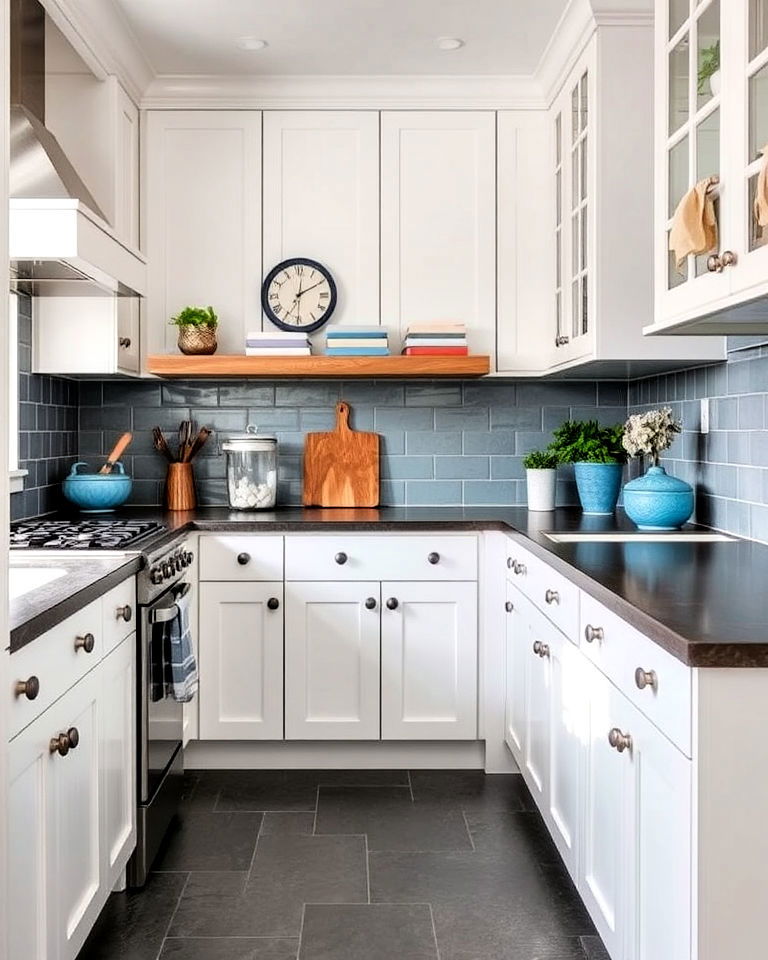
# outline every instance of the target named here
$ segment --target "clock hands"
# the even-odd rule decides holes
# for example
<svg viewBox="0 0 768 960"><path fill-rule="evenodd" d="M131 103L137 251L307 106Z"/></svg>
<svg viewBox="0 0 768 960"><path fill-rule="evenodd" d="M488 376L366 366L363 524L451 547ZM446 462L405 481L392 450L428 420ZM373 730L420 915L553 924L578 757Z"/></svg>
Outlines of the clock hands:
<svg viewBox="0 0 768 960"><path fill-rule="evenodd" d="M318 286L326 282L325 278L309 287L305 290L301 291L301 288L297 296L298 298Z"/></svg>

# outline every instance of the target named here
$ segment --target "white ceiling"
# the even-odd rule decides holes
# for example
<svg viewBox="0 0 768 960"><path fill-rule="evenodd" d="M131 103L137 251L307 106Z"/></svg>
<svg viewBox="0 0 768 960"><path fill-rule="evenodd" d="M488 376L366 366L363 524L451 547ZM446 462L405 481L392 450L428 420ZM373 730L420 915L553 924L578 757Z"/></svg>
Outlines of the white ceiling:
<svg viewBox="0 0 768 960"><path fill-rule="evenodd" d="M568 0L116 0L156 74L359 75L509 75L533 73ZM241 51L233 41L246 35L265 39L270 46L258 52ZM437 50L433 41L438 37L459 37L467 42L463 49L445 54Z"/></svg>

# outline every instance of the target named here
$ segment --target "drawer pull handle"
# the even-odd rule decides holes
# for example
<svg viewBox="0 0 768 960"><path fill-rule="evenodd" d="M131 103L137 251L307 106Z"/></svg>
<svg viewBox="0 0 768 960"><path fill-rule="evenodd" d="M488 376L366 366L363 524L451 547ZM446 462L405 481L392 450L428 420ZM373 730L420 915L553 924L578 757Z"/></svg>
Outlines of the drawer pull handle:
<svg viewBox="0 0 768 960"><path fill-rule="evenodd" d="M88 632L85 635L76 637L74 647L76 651L81 649L88 654L92 653L95 647L95 639L92 633Z"/></svg>
<svg viewBox="0 0 768 960"><path fill-rule="evenodd" d="M560 601L560 596L558 591L550 589L547 589L545 593L545 602L549 605L555 603L559 605Z"/></svg>
<svg viewBox="0 0 768 960"><path fill-rule="evenodd" d="M505 611L508 613L512 612L514 608L512 601L506 601L505 604Z"/></svg>
<svg viewBox="0 0 768 960"><path fill-rule="evenodd" d="M55 737L51 738L49 745L49 750L50 754L57 753L64 758L70 751L76 749L79 744L79 732L76 727L70 727L66 733L62 733Z"/></svg>
<svg viewBox="0 0 768 960"><path fill-rule="evenodd" d="M250 562L251 558L250 554L246 552L242 552L237 555L237 563L242 566L246 565Z"/></svg>
<svg viewBox="0 0 768 960"><path fill-rule="evenodd" d="M658 678L655 670L645 671L642 667L638 667L635 672L635 682L638 689L642 690L649 686L654 691L658 691Z"/></svg>
<svg viewBox="0 0 768 960"><path fill-rule="evenodd" d="M336 563L343 566L347 562L348 558L347 554L343 552L338 552L334 558Z"/></svg>
<svg viewBox="0 0 768 960"><path fill-rule="evenodd" d="M368 597L365 601L365 606L367 610L372 610L376 609L377 603L376 599L373 597Z"/></svg>
<svg viewBox="0 0 768 960"><path fill-rule="evenodd" d="M15 697L25 696L28 700L32 701L36 699L40 690L40 683L38 677L32 675L25 681L17 681L15 687Z"/></svg>
<svg viewBox="0 0 768 960"><path fill-rule="evenodd" d="M588 623L585 628L584 634L587 642L592 644L595 640L602 641L604 638L604 631L602 627L595 627Z"/></svg>
<svg viewBox="0 0 768 960"><path fill-rule="evenodd" d="M626 750L632 750L632 738L630 734L624 734L619 728L615 727L609 731L608 740L611 747L622 753Z"/></svg>
<svg viewBox="0 0 768 960"><path fill-rule="evenodd" d="M131 605L127 604L126 605L116 608L116 619L123 619L127 623L132 620L133 612Z"/></svg>
<svg viewBox="0 0 768 960"><path fill-rule="evenodd" d="M533 652L541 658L548 657L550 650L549 645L537 640L533 644Z"/></svg>
<svg viewBox="0 0 768 960"><path fill-rule="evenodd" d="M429 564L435 565L439 563L440 557L439 553L435 552L430 552L427 557Z"/></svg>
<svg viewBox="0 0 768 960"><path fill-rule="evenodd" d="M389 610L395 610L399 606L399 602L396 597L391 597L386 601L386 605Z"/></svg>
<svg viewBox="0 0 768 960"><path fill-rule="evenodd" d="M269 610L277 610L280 605L279 599L275 597L270 597L267 602L267 606Z"/></svg>

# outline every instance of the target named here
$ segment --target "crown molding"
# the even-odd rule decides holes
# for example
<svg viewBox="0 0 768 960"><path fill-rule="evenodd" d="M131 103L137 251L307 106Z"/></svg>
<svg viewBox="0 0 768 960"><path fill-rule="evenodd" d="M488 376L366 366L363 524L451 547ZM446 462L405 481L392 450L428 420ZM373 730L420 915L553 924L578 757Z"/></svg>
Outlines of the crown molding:
<svg viewBox="0 0 768 960"><path fill-rule="evenodd" d="M546 106L538 82L531 76L370 76L358 75L336 76L291 76L159 75L151 82L141 101L141 108L148 109L315 109L319 107L329 109L540 109Z"/></svg>

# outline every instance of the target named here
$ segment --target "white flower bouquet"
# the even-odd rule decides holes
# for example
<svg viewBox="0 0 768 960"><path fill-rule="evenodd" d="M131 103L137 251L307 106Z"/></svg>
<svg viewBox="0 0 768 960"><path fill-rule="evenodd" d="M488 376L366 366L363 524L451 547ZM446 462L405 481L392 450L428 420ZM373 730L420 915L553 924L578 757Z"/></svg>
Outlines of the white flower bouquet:
<svg viewBox="0 0 768 960"><path fill-rule="evenodd" d="M673 417L671 408L666 407L630 416L625 424L622 445L631 458L648 457L652 458L654 467L659 465L660 454L671 446L675 437L682 429L682 423Z"/></svg>

